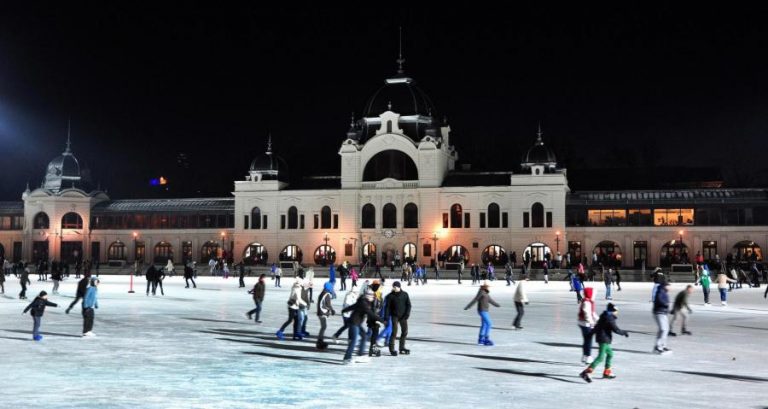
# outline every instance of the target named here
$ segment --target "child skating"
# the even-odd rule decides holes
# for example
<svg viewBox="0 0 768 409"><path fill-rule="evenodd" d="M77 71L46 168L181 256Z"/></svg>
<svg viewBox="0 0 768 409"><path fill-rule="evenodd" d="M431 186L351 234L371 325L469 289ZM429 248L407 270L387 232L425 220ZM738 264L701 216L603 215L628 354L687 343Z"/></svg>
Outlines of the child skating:
<svg viewBox="0 0 768 409"><path fill-rule="evenodd" d="M42 336L39 331L43 314L46 306L57 307L57 304L54 303L47 300L47 294L45 291L41 291L39 295L25 308L22 314L26 314L31 309L31 313L33 320L33 339L36 341L42 341Z"/></svg>
<svg viewBox="0 0 768 409"><path fill-rule="evenodd" d="M581 378L588 382L592 382L591 375L596 367L598 367L605 359L605 367L603 373L603 379L612 379L616 377L611 370L612 366L613 352L611 346L613 333L629 337L629 333L619 328L616 323L617 309L612 303L608 303L606 309L601 315L592 333L594 333L599 346L599 353L597 357L585 370L580 373Z"/></svg>

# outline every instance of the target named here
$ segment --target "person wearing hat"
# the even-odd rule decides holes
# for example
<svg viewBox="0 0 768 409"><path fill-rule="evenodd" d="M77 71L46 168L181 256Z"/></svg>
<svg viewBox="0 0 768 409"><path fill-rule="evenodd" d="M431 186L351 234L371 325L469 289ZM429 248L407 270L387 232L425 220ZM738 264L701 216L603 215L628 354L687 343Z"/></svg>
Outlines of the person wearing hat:
<svg viewBox="0 0 768 409"><path fill-rule="evenodd" d="M300 325L299 308L302 303L305 308L306 304L301 295L301 285L299 281L295 281L293 285L287 302L288 306L288 318L276 333L276 337L282 341L284 338L284 331L289 324L293 323L293 340L302 340L303 338L300 332Z"/></svg>
<svg viewBox="0 0 768 409"><path fill-rule="evenodd" d="M670 350L667 346L667 338L669 331L669 303L670 305L668 290L669 283L663 280L659 285L655 295L653 309L653 315L658 327L656 342L653 352L660 354L664 354L670 352Z"/></svg>
<svg viewBox="0 0 768 409"><path fill-rule="evenodd" d="M612 303L608 303L606 309L601 315L592 332L595 336L599 346L599 353L595 360L584 370L580 374L581 378L588 382L592 381L591 375L596 367L605 360L605 365L603 373L603 378L608 379L612 379L616 377L612 370L613 351L611 346L613 333L629 337L629 333L619 328L616 323L616 319L618 314L618 310Z"/></svg>
<svg viewBox="0 0 768 409"><path fill-rule="evenodd" d="M398 280L393 283L392 292L386 298L385 302L386 308L386 316L392 321L392 332L389 341L389 351L392 356L397 356L397 352L394 347L395 341L398 334L398 326L401 330L399 345L399 353L403 355L407 355L411 352L405 346L408 330L408 321L411 311L411 303L408 294L401 290L401 284Z"/></svg>
<svg viewBox="0 0 768 409"><path fill-rule="evenodd" d="M94 322L95 314L94 310L98 308L97 289L99 282L98 278L92 278L82 303L82 314L84 319L83 332L83 337L92 337L96 335L92 331Z"/></svg>
<svg viewBox="0 0 768 409"><path fill-rule="evenodd" d="M599 316L595 313L595 305L593 297L593 293L594 289L591 287L586 287L584 290L584 297L580 302L578 317L578 325L582 333L583 338L582 349L582 363L589 364L592 362L591 353L592 349L593 331ZM576 279L577 284L581 282Z"/></svg>
<svg viewBox="0 0 768 409"><path fill-rule="evenodd" d="M367 321L367 325L370 332L369 356L381 356L380 348L376 345L376 341L379 335L379 327L376 323L376 321L383 321L382 306L383 301L381 285L379 280L373 280L369 287L374 292L374 297L371 303L371 308L378 317L375 319L369 318Z"/></svg>
<svg viewBox="0 0 768 409"><path fill-rule="evenodd" d="M463 309L467 310L477 302L477 309L481 319L481 323L478 340L478 345L493 346L494 344L489 338L489 334L492 327L492 322L489 313L489 306L492 305L499 307L501 306L491 298L489 294L489 287L487 284L483 284L479 289L477 294L473 300Z"/></svg>
<svg viewBox="0 0 768 409"><path fill-rule="evenodd" d="M353 288L346 293L343 302L343 309L353 305L357 302L358 297L358 293L357 288ZM351 312L343 312L342 315L343 322L343 326L336 331L333 336L333 341L335 345L338 341L338 338L344 330L349 328L350 322Z"/></svg>
<svg viewBox="0 0 768 409"><path fill-rule="evenodd" d="M255 313L255 317L254 319L257 324L261 323L260 315L262 308L262 304L264 300L266 285L265 280L266 274L261 274L257 282L254 286L248 293L252 295L255 306L255 308L247 312L246 315L249 320L253 318Z"/></svg>
<svg viewBox="0 0 768 409"><path fill-rule="evenodd" d="M326 350L328 345L324 340L324 334L327 327L327 321L328 317L336 313L332 305L333 284L330 282L326 282L318 298L317 309L317 314L321 325L316 345L319 350Z"/></svg>
<svg viewBox="0 0 768 409"><path fill-rule="evenodd" d="M41 291L37 297L25 308L22 314L26 314L30 309L33 320L33 338L36 342L42 340L42 336L40 333L41 320L46 306L57 307L57 304L54 303L47 300L47 294L45 291Z"/></svg>

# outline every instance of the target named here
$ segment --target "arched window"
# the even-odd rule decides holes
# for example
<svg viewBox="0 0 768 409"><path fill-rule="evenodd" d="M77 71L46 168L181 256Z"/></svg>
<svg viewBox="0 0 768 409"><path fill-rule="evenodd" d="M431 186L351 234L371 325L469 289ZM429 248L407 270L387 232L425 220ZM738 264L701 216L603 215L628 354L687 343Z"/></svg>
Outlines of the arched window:
<svg viewBox="0 0 768 409"><path fill-rule="evenodd" d="M362 262L365 263L369 262L375 263L377 259L377 249L375 244L368 242L363 245L362 252L362 258L363 258Z"/></svg>
<svg viewBox="0 0 768 409"><path fill-rule="evenodd" d="M298 212L296 207L295 206L291 206L288 210L288 229L298 229Z"/></svg>
<svg viewBox="0 0 768 409"><path fill-rule="evenodd" d="M488 245L483 251L481 256L483 264L487 265L489 262L496 266L501 266L506 264L508 260L506 250L502 246L496 245Z"/></svg>
<svg viewBox="0 0 768 409"><path fill-rule="evenodd" d="M219 247L218 243L211 241L206 241L201 248L200 263L207 264L211 258L218 258L218 253Z"/></svg>
<svg viewBox="0 0 768 409"><path fill-rule="evenodd" d="M331 208L328 206L324 206L321 210L321 219L320 226L321 224L321 229L330 229L331 227Z"/></svg>
<svg viewBox="0 0 768 409"><path fill-rule="evenodd" d="M251 212L251 224L250 228L253 229L261 229L261 212L259 207L254 207Z"/></svg>
<svg viewBox="0 0 768 409"><path fill-rule="evenodd" d="M740 241L733 246L733 250L735 253L735 261L762 261L762 251L759 245L758 245L753 241Z"/></svg>
<svg viewBox="0 0 768 409"><path fill-rule="evenodd" d="M397 213L395 205L391 203L387 203L383 208L382 227L385 228L397 228Z"/></svg>
<svg viewBox="0 0 768 409"><path fill-rule="evenodd" d="M537 227L544 227L544 208L542 204L537 202L532 205L532 227L536 228Z"/></svg>
<svg viewBox="0 0 768 409"><path fill-rule="evenodd" d="M529 244L525 249L523 254L523 258L524 262L528 264L533 268L540 268L548 256L551 260L552 255L550 247L543 243L538 242Z"/></svg>
<svg viewBox="0 0 768 409"><path fill-rule="evenodd" d="M606 266L616 266L620 262L621 258L621 250L618 243L608 240L599 242L594 249L596 253L599 262Z"/></svg>
<svg viewBox="0 0 768 409"><path fill-rule="evenodd" d="M689 261L688 256L688 248L684 243L678 240L672 240L663 245L660 251L660 267L668 267L674 264L686 263Z"/></svg>
<svg viewBox="0 0 768 409"><path fill-rule="evenodd" d="M173 260L173 249L171 244L164 241L162 241L155 245L154 252L154 263L166 264L168 260Z"/></svg>
<svg viewBox="0 0 768 409"><path fill-rule="evenodd" d="M455 204L451 206L450 217L450 228L461 228L462 224L463 212L461 204Z"/></svg>
<svg viewBox="0 0 768 409"><path fill-rule="evenodd" d="M314 261L316 265L326 266L330 264L335 264L336 258L336 254L335 250L332 246L323 244L317 247L314 253Z"/></svg>
<svg viewBox="0 0 768 409"><path fill-rule="evenodd" d="M404 228L418 228L418 208L416 204L412 203L407 203L404 208Z"/></svg>
<svg viewBox="0 0 768 409"><path fill-rule="evenodd" d="M74 212L70 212L65 214L62 218L61 229L83 229L83 221L82 217L78 214Z"/></svg>
<svg viewBox="0 0 768 409"><path fill-rule="evenodd" d="M462 261L466 264L469 260L469 255L468 250L464 247L460 245L450 245L446 251L446 261L451 262L458 262Z"/></svg>
<svg viewBox="0 0 768 409"><path fill-rule="evenodd" d="M361 228L371 228L369 229L375 228L376 219L375 214L375 208L372 204L368 203L369 204L364 205L362 209L361 219L362 225L361 223Z"/></svg>
<svg viewBox="0 0 768 409"><path fill-rule="evenodd" d="M369 160L365 166L363 174L363 181L378 181L387 178L392 178L398 180L418 180L418 170L413 160L406 154L398 150L385 150L376 154Z"/></svg>
<svg viewBox="0 0 768 409"><path fill-rule="evenodd" d="M47 214L44 212L39 212L34 216L33 223L33 228L36 229L48 229L50 226L49 218Z"/></svg>
<svg viewBox="0 0 768 409"><path fill-rule="evenodd" d="M488 224L488 228L500 228L500 209L498 204L494 203L490 203L487 210Z"/></svg>
<svg viewBox="0 0 768 409"><path fill-rule="evenodd" d="M116 241L111 244L108 248L108 260L126 260L126 255L125 251L126 249L126 245L120 241Z"/></svg>
<svg viewBox="0 0 768 409"><path fill-rule="evenodd" d="M302 250L296 245L287 245L281 252L279 255L279 261L296 261L300 263L302 262L303 254Z"/></svg>
<svg viewBox="0 0 768 409"><path fill-rule="evenodd" d="M403 260L409 263L411 263L415 261L417 257L417 248L415 243L409 242L403 246L402 252Z"/></svg>
<svg viewBox="0 0 768 409"><path fill-rule="evenodd" d="M243 263L246 265L266 265L267 261L267 253L265 248L262 244L258 243L250 243L245 249L243 255Z"/></svg>

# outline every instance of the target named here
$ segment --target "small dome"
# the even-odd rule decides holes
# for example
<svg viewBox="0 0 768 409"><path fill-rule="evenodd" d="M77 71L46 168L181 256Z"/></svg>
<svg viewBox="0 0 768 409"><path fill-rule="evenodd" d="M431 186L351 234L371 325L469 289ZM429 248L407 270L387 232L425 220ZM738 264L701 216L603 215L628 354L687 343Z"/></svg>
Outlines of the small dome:
<svg viewBox="0 0 768 409"><path fill-rule="evenodd" d="M557 167L556 155L543 143L541 129L540 127L537 135L537 139L533 146L531 147L523 157L521 165L522 169L530 169L531 166L538 165L543 165L549 170L553 170Z"/></svg>

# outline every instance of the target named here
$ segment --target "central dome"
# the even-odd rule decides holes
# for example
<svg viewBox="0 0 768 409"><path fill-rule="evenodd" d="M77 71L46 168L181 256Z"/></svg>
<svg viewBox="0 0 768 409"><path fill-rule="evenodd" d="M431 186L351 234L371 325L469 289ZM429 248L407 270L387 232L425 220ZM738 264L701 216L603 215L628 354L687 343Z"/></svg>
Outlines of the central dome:
<svg viewBox="0 0 768 409"><path fill-rule="evenodd" d="M279 180L287 183L289 178L288 167L286 161L272 151L271 135L270 134L266 152L263 154L256 157L251 163L249 170L252 175L258 174L261 176L261 180Z"/></svg>
<svg viewBox="0 0 768 409"><path fill-rule="evenodd" d="M384 84L370 97L363 110L363 118L360 122L360 138L362 142L373 136L380 127L379 115L390 110L400 115L398 125L408 137L415 141L419 141L425 136L428 129L439 126L433 118L439 117L431 100L416 84L414 80L399 73L397 77L386 79Z"/></svg>
<svg viewBox="0 0 768 409"><path fill-rule="evenodd" d="M539 127L536 141L532 147L528 149L527 153L524 156L521 163L521 167L525 170L529 169L533 166L538 165L543 165L546 171L554 171L557 165L556 156L549 147L545 146L542 137L541 127Z"/></svg>
<svg viewBox="0 0 768 409"><path fill-rule="evenodd" d="M65 151L59 156L50 161L46 169L45 178L43 184L43 188L57 192L65 188L78 186L82 180L81 172L79 162L71 152L69 140L68 142Z"/></svg>

